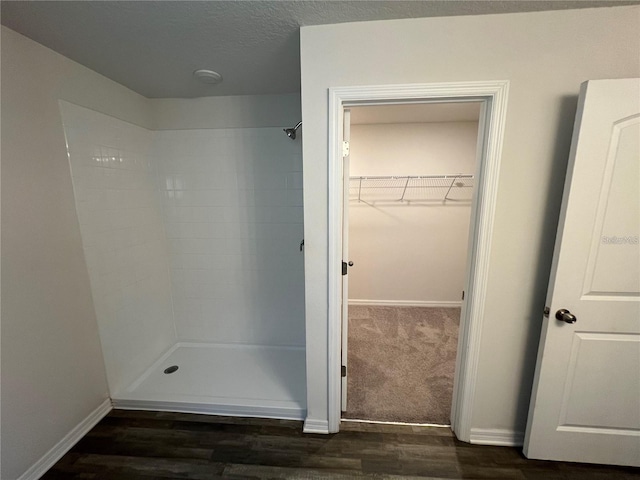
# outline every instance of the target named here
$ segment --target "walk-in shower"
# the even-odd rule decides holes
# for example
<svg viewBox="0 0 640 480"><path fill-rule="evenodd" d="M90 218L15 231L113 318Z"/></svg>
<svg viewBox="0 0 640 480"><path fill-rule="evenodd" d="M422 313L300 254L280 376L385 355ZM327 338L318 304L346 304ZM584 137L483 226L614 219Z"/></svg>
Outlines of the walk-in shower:
<svg viewBox="0 0 640 480"><path fill-rule="evenodd" d="M282 127L183 129L184 118L173 118L174 129L154 131L66 102L60 102L79 222L111 397L118 408L147 409L297 419L305 418L306 406L303 255L298 247L303 234L302 213L302 166L300 142L290 142L279 133Z"/></svg>

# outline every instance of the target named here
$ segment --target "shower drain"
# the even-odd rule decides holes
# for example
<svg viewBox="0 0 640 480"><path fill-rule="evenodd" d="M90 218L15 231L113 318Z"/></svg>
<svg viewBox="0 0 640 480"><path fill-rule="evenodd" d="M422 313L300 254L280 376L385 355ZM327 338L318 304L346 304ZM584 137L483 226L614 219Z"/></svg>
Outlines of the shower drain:
<svg viewBox="0 0 640 480"><path fill-rule="evenodd" d="M165 374L169 374L173 373L178 370L179 367L176 364L165 369L164 372Z"/></svg>

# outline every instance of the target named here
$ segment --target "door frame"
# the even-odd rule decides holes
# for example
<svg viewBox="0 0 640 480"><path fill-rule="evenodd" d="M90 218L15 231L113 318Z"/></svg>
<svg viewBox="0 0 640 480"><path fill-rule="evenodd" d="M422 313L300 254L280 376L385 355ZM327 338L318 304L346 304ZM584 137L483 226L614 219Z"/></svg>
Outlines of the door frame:
<svg viewBox="0 0 640 480"><path fill-rule="evenodd" d="M329 432L338 432L341 418L341 333L342 277L341 272L342 252L342 218L344 195L342 181L342 156L343 112L345 107L363 105L405 104L482 101L478 135L478 156L476 164L476 182L470 222L465 298L461 313L451 418L452 429L460 440L470 442L471 425L476 385L476 375L479 359L483 316L488 276L495 207L497 202L498 183L503 139L506 118L509 81L493 81L390 85L338 87L329 88L328 201L328 418Z"/></svg>

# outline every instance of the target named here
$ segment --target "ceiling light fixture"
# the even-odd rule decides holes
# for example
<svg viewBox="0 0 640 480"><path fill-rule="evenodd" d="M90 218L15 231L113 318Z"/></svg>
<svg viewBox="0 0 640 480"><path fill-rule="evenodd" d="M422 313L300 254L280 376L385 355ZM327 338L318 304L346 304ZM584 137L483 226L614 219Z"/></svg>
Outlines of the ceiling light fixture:
<svg viewBox="0 0 640 480"><path fill-rule="evenodd" d="M222 82L222 76L218 73L214 71L205 69L200 69L193 72L194 77L203 83L212 85Z"/></svg>

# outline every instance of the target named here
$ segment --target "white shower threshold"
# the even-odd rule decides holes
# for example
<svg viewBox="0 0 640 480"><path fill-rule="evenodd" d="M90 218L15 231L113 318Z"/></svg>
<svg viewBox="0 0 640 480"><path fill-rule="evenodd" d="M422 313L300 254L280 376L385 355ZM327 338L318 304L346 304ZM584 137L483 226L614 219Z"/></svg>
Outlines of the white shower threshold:
<svg viewBox="0 0 640 480"><path fill-rule="evenodd" d="M305 352L303 347L286 347L231 344L195 343L179 342L172 347L125 390L113 396L112 400L114 408L142 410L152 410L220 415L302 420L306 413L306 392ZM164 374L165 369L175 365L179 367L174 373Z"/></svg>

